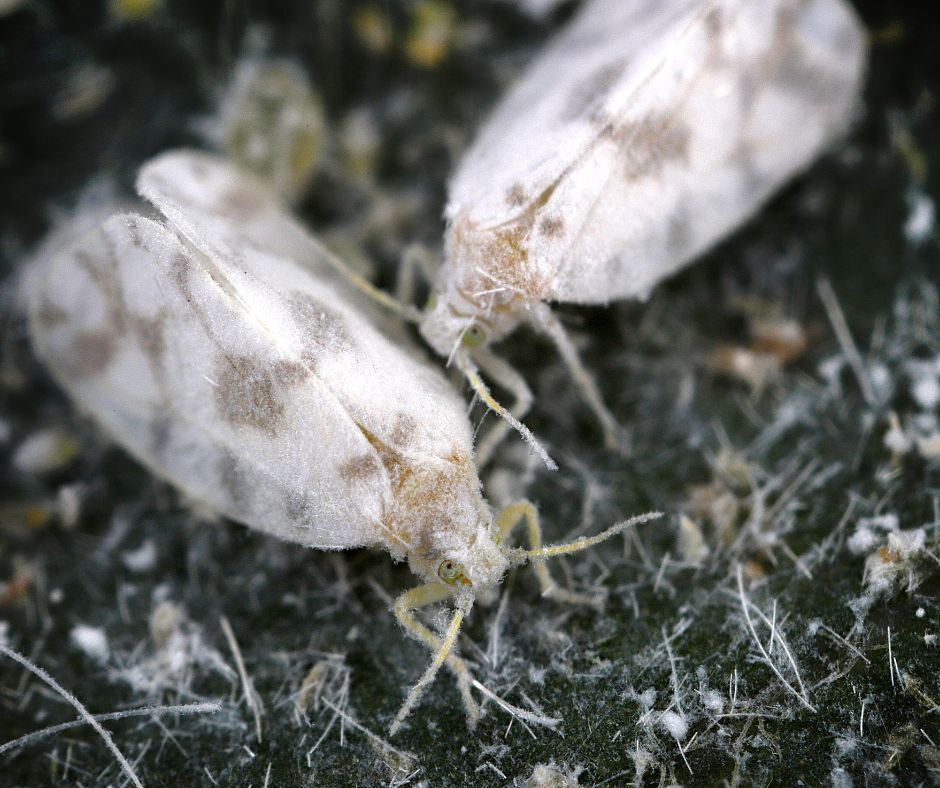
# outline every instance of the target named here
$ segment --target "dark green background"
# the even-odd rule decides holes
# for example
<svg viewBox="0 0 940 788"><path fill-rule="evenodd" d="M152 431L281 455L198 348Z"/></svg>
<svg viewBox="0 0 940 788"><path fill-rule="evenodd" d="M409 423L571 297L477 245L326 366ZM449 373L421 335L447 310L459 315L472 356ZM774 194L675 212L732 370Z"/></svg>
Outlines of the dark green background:
<svg viewBox="0 0 940 788"><path fill-rule="evenodd" d="M617 540L554 568L580 585L601 578L611 597L602 615L542 601L529 571L509 577L498 667L484 659L497 608L479 606L465 628L461 646L485 684L520 706L529 698L563 721L557 730L525 729L494 708L471 733L450 676L439 679L394 745L413 754L413 782L436 786L522 784L539 762L581 769L581 784L628 785L636 778L632 751L648 753L644 783L826 785L840 768L859 785L937 783L940 770L940 650L923 639L940 628L937 564L926 558L911 567L919 587L877 599L859 621L849 604L863 594L863 561L843 546L858 517L896 512L903 528L926 526L936 555L940 468L913 457L894 467L882 441L889 411L914 413L902 370L908 358L940 356L936 287L939 279L936 237L917 247L905 240L906 196L913 190L937 194L940 12L934 2L857 2L875 36L863 113L848 142L785 191L758 218L696 266L659 289L650 304L562 311L619 417L634 433L634 452L628 460L602 451L598 434L547 346L521 331L502 348L532 382L538 403L528 423L560 462L560 473L536 472L526 492L540 507L550 540L656 507L670 518L642 529L638 542ZM334 556L284 545L235 525L198 523L171 491L98 436L76 413L31 356L12 298L17 269L58 210L68 209L91 177L105 175L127 188L139 163L169 146L199 142L190 128L229 75L249 21L270 23L273 52L298 58L313 76L332 122L363 102L378 110L384 140L377 180L388 195L417 195L422 209L391 233L363 244L389 285L401 245L415 239L438 244L453 139L464 145L512 72L562 23L569 8L538 24L495 2L456 2L462 26L485 30L433 70L410 66L398 50L381 57L363 50L349 27L358 2L170 3L147 23L119 24L98 3L37 1L0 19L0 249L5 277L0 414L12 431L0 451L0 582L27 560L38 578L25 597L0 608L11 646L33 658L96 713L149 704L222 698L218 715L106 724L146 785L262 785L270 764L270 785L375 785L397 778L365 736L337 722L308 762L306 754L334 716L328 708L295 722L292 698L308 669L328 652L349 669L348 715L381 736L428 657L402 634L376 588L394 595L414 582L406 569L371 551ZM768 494L779 515L723 550L706 528L713 555L699 568L677 566L676 529L691 485L706 483L723 442L742 452L762 482L806 476L788 496ZM210 647L232 662L218 619L229 617L266 710L260 744L237 683L196 665L183 692L139 693L117 673L152 656L147 618L162 598L180 604ZM744 342L744 323L730 303L744 293L779 303L810 330L810 351L761 397L710 372L701 361L719 344ZM116 784L124 778L98 736L82 727L1 757L4 785ZM883 365L897 386L883 401L870 406L847 371L841 397L825 393L817 365L840 351L815 289L821 275L829 278L864 353ZM747 593L770 617L773 606L817 711L802 709L758 657L744 625L734 577L740 561L763 568L764 578ZM0 742L74 717L72 710L7 660L0 659ZM18 474L10 464L11 449L36 428L61 425L80 439L79 458L57 474L40 478ZM50 109L71 68L91 60L113 70L115 89L95 113L75 121L56 120ZM336 173L319 177L300 211L316 229L362 220L368 198ZM21 507L48 500L61 484L88 484L78 528L26 529ZM690 724L685 765L674 740L645 713L637 696L654 688L656 711L668 707L674 690L663 635L671 639L682 706ZM69 633L80 622L105 629L112 651L107 665L96 664L70 644ZM739 716L716 720L701 701L707 689L726 693L737 670ZM136 574L121 559L149 539L158 551L156 567ZM920 693L891 684L887 655L887 626L900 671L919 682ZM398 36L408 28L404 4L380 2ZM902 138L927 162L923 181L900 152ZM927 305L920 322L895 319L911 303ZM864 658L822 632L821 624L851 639ZM796 569L782 542L810 568L811 579ZM593 518L582 524L582 504L590 490ZM767 430L792 421L774 443Z"/></svg>

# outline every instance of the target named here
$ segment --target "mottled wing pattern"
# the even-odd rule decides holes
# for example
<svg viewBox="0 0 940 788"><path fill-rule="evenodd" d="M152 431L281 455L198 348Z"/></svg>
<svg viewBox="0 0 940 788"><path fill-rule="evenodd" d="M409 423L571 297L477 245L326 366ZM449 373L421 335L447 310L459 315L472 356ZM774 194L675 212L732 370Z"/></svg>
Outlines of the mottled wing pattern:
<svg viewBox="0 0 940 788"><path fill-rule="evenodd" d="M308 289L316 299L327 284L334 309L342 311L351 336L357 338L355 353L323 354L318 367L322 379L373 435L397 449L426 455L429 460L458 451L468 457L473 454L463 404L437 369L427 365L401 331L400 320L391 321L385 309L377 317L375 304L352 287L328 259L332 254L277 202L261 182L216 156L182 149L163 154L142 167L136 184L142 196L152 202L185 237L232 280L240 279L270 291L267 319L275 313L278 299L292 300ZM299 324L316 323L316 310L306 316L301 308L295 313Z"/></svg>
<svg viewBox="0 0 940 788"><path fill-rule="evenodd" d="M340 262L284 208L268 184L220 157L194 150L175 150L164 153L148 162L141 168L137 180L137 191L158 209L183 236L203 251L228 257L241 255L246 248L260 249L268 254L284 258L308 270L314 277L338 290L344 299L370 315L374 322L382 322L387 315L378 311L373 303L350 285Z"/></svg>
<svg viewBox="0 0 940 788"><path fill-rule="evenodd" d="M390 477L404 464L447 467L457 457L472 459L472 437L463 404L437 369L418 361L383 336L331 289L296 264L251 246L207 254L159 224L132 214L113 217L47 266L33 284L31 325L35 347L65 388L124 446L159 474L223 514L292 541L323 548L385 543L383 530L394 492Z"/></svg>
<svg viewBox="0 0 940 788"><path fill-rule="evenodd" d="M580 14L557 39L547 45L491 113L472 145L463 155L450 184L447 218L453 220L462 215L477 225L495 226L511 220L537 203L538 198L569 170L571 166L599 137L594 115L612 103L624 103L625 97L639 89L666 59L664 51L700 10L703 0L589 0Z"/></svg>
<svg viewBox="0 0 940 788"><path fill-rule="evenodd" d="M324 343L329 353L341 355L346 328L342 316L321 305L330 294L307 292L294 303L281 304L270 324L256 319L262 296L227 275L162 226L136 215L117 215L47 264L32 285L31 330L35 347L64 388L121 444L151 469L218 512L291 541L322 548L341 548L380 542L375 529L387 500L387 479L344 474L343 467L372 450L367 440L314 372L316 359L304 357ZM309 335L293 309L320 320Z"/></svg>
<svg viewBox="0 0 940 788"><path fill-rule="evenodd" d="M480 227L505 238L510 227L522 261L543 299L589 303L645 296L653 285L702 252L750 216L783 181L805 168L847 123L858 92L865 59L864 33L850 8L840 0L594 0L539 59L499 107L464 160L452 185L448 215L455 238L468 227L467 237L478 244ZM462 250L452 242L452 256L458 265Z"/></svg>

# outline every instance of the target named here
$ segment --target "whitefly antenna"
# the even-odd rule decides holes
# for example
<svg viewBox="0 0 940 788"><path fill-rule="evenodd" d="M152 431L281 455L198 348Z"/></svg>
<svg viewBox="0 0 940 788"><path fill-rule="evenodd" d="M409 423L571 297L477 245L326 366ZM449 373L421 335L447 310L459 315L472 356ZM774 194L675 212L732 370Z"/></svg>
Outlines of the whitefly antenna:
<svg viewBox="0 0 940 788"><path fill-rule="evenodd" d="M579 539L572 542L552 545L522 551L525 556L526 560L542 559L584 550L608 539L632 527L644 524L650 521L658 519L663 516L663 512L651 512L635 516L619 523L596 535Z"/></svg>

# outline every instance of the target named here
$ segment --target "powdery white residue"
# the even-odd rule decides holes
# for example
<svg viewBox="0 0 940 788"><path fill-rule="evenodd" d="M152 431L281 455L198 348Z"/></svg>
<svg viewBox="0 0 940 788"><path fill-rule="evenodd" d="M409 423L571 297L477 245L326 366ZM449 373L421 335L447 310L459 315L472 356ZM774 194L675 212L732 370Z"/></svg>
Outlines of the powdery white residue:
<svg viewBox="0 0 940 788"><path fill-rule="evenodd" d="M890 533L888 537L888 546L891 551L896 554L903 560L907 560L920 554L926 546L926 534L924 529L918 528Z"/></svg>
<svg viewBox="0 0 940 788"><path fill-rule="evenodd" d="M832 788L852 788L853 782L851 775L844 769L840 767L833 769L830 776Z"/></svg>
<svg viewBox="0 0 940 788"><path fill-rule="evenodd" d="M561 0L504 0L507 2L520 8L526 13L535 18L546 18L555 8L561 4Z"/></svg>
<svg viewBox="0 0 940 788"><path fill-rule="evenodd" d="M936 377L924 377L917 380L912 384L911 393L913 397L920 407L926 410L930 410L936 407L940 402L940 380Z"/></svg>
<svg viewBox="0 0 940 788"><path fill-rule="evenodd" d="M893 532L888 534L887 544L871 553L865 561L865 583L871 593L877 595L881 593L889 593L906 580L910 589L917 586L916 578L910 562L922 553L926 544L926 531L922 528Z"/></svg>
<svg viewBox="0 0 940 788"><path fill-rule="evenodd" d="M62 468L74 457L76 450L74 442L70 437L60 430L52 428L38 431L30 435L17 447L12 459L14 467L21 472L35 474L48 473Z"/></svg>
<svg viewBox="0 0 940 788"><path fill-rule="evenodd" d="M936 221L936 209L934 201L931 197L921 192L912 192L907 195L909 213L904 225L903 231L906 238L911 244L919 245L928 240L934 233Z"/></svg>
<svg viewBox="0 0 940 788"><path fill-rule="evenodd" d="M719 713L722 711L723 705L721 694L716 690L708 690L702 694L702 702L705 708L712 712Z"/></svg>
<svg viewBox="0 0 940 788"><path fill-rule="evenodd" d="M126 568L133 572L142 573L151 570L156 566L157 560L157 552L155 544L153 540L147 539L137 549L126 551L121 556L122 562Z"/></svg>
<svg viewBox="0 0 940 788"><path fill-rule="evenodd" d="M563 765L558 765L552 760L545 764L537 764L534 768L532 774L525 783L525 788L579 788L579 776L584 767L574 767L570 769Z"/></svg>
<svg viewBox="0 0 940 788"><path fill-rule="evenodd" d="M70 632L70 642L90 658L101 663L106 662L110 654L110 649L107 637L103 629L83 624L77 624Z"/></svg>
<svg viewBox="0 0 940 788"><path fill-rule="evenodd" d="M686 737L688 733L689 724L686 717L674 711L668 710L661 713L659 723L661 727L678 741L683 741Z"/></svg>
<svg viewBox="0 0 940 788"><path fill-rule="evenodd" d="M872 551L880 542L880 538L870 529L859 525L847 541L847 547L852 554L857 556L866 555Z"/></svg>
<svg viewBox="0 0 940 788"><path fill-rule="evenodd" d="M652 688L649 688L640 693L634 693L634 699L647 711L652 707L656 699L656 690Z"/></svg>
<svg viewBox="0 0 940 788"><path fill-rule="evenodd" d="M116 672L116 676L139 692L154 695L159 695L170 690L179 692L188 689L195 679L208 673L214 673L232 680L236 675L216 649L210 646L203 636L201 627L189 620L184 610L172 602L164 601L157 605L151 616L150 627L153 648L130 663L123 666Z"/></svg>
<svg viewBox="0 0 940 788"><path fill-rule="evenodd" d="M847 547L853 555L867 555L884 541L883 532L897 532L899 528L899 523L897 515L893 513L889 513L879 516L859 519L854 531L847 541Z"/></svg>

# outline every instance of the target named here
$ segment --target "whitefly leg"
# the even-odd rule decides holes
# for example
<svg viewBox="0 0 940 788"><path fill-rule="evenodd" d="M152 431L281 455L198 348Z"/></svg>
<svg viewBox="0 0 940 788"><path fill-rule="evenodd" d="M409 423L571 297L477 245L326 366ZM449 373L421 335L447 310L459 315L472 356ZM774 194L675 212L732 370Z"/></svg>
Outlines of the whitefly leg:
<svg viewBox="0 0 940 788"><path fill-rule="evenodd" d="M607 446L626 454L629 446L629 436L606 406L594 379L581 362L578 352L562 324L547 305L541 304L530 312L530 323L539 331L552 340L583 398L594 413L603 430Z"/></svg>
<svg viewBox="0 0 940 788"><path fill-rule="evenodd" d="M354 271L337 258L331 256L332 260L338 261L334 265L353 286L369 298L385 308L397 314L406 321L414 323L421 322L421 312L417 308L410 304L402 302L377 287L364 277Z"/></svg>
<svg viewBox="0 0 940 788"><path fill-rule="evenodd" d="M527 535L531 551L539 551L542 547L542 533L537 510L531 502L523 500L505 507L497 517L496 524L504 538L508 537L517 525L522 522L526 523ZM604 595L579 594L559 587L552 577L543 558L532 558L532 565L544 596L557 601L575 604L585 604L599 608L604 602ZM568 553L582 548L577 542Z"/></svg>
<svg viewBox="0 0 940 788"><path fill-rule="evenodd" d="M476 361L466 353L459 352L454 356L455 362L480 400L521 435L531 449L551 471L559 468L528 428L494 398L486 384L480 376Z"/></svg>
<svg viewBox="0 0 940 788"><path fill-rule="evenodd" d="M506 361L483 349L474 352L474 357L483 372L494 382L511 393L515 399L510 411L513 417L521 421L532 405L533 397L530 389L523 377ZM500 418L484 434L476 444L476 463L478 468L485 466L492 458L495 451L511 430L510 422Z"/></svg>
<svg viewBox="0 0 940 788"><path fill-rule="evenodd" d="M423 643L436 655L440 652L444 641L418 620L414 614L415 610L446 600L454 594L453 587L437 582L418 586L402 593L396 600L394 607L394 615L409 635ZM445 663L457 680L471 726L476 724L480 716L480 711L470 692L472 676L465 662L459 656L448 652ZM392 725L394 733L418 698L418 693L412 691Z"/></svg>
<svg viewBox="0 0 940 788"><path fill-rule="evenodd" d="M431 284L435 282L439 265L439 259L426 245L417 242L408 245L403 251L396 277L396 298L399 304L405 305L414 303L416 285L419 274L426 283Z"/></svg>

